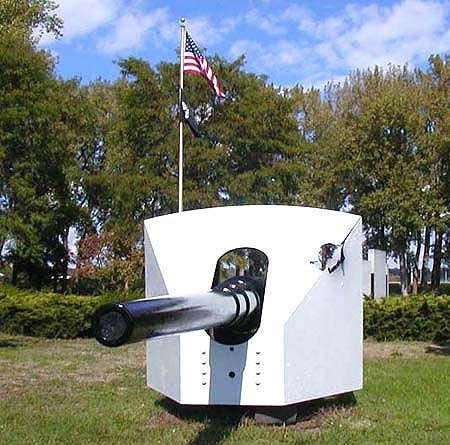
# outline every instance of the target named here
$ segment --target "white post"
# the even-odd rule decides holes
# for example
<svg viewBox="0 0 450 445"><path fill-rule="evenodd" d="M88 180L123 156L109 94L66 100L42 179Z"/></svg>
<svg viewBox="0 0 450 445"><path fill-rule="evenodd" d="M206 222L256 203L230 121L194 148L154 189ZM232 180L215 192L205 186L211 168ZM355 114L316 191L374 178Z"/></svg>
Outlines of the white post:
<svg viewBox="0 0 450 445"><path fill-rule="evenodd" d="M180 18L180 70L179 93L179 111L180 115L179 124L179 158L178 181L178 211L181 212L183 211L183 122L181 114L182 112L181 106L182 98L182 93L184 86L184 55L185 51L186 39L185 18Z"/></svg>

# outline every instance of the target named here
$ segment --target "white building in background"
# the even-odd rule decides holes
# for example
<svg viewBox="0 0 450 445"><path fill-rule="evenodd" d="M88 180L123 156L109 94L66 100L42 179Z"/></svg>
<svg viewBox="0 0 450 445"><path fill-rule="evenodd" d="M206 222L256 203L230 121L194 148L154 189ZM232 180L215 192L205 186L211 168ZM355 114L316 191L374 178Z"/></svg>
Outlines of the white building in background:
<svg viewBox="0 0 450 445"><path fill-rule="evenodd" d="M386 251L375 249L368 249L368 259L363 261L363 282L362 287L364 295L372 295L376 300L389 295L389 273L387 263Z"/></svg>

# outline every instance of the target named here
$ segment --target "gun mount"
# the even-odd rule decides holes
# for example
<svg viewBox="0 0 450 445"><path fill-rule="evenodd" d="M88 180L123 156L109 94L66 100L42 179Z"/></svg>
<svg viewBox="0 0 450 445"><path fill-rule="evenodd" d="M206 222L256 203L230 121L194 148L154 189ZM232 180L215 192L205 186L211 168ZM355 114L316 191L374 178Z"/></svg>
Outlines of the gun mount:
<svg viewBox="0 0 450 445"><path fill-rule="evenodd" d="M183 212L149 219L144 222L146 276L146 299L106 305L95 314L94 325L97 339L109 347L146 339L147 369L147 382L149 386L179 403L189 405L237 405L286 408L301 402L361 389L362 385L362 224L360 215L302 207L269 205L214 208Z"/></svg>

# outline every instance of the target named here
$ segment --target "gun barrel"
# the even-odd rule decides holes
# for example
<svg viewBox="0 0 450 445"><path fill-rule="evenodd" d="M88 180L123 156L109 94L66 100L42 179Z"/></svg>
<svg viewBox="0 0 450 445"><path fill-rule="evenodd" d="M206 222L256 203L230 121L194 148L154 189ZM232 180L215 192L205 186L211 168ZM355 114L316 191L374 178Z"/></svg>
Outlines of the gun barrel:
<svg viewBox="0 0 450 445"><path fill-rule="evenodd" d="M249 324L254 325L256 319L259 326L259 316L261 309L261 299L257 290L248 285L248 281L236 280L232 284L205 293L186 296L165 296L115 303L106 304L97 310L93 318L93 328L96 339L105 346L113 347L154 337L203 329L228 328L235 331L240 329L249 330Z"/></svg>

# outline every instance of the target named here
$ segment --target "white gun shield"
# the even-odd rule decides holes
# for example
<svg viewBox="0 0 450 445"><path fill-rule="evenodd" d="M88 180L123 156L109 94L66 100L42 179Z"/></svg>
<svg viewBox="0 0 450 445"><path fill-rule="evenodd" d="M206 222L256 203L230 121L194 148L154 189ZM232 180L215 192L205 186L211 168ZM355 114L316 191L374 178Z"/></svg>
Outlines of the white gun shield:
<svg viewBox="0 0 450 445"><path fill-rule="evenodd" d="M356 390L362 388L362 217L353 214L306 207L257 205L251 206L222 207L182 212L145 220L146 297L193 294L210 291L217 262L225 253L238 248L253 248L262 251L268 258L268 271L260 327L254 336L242 344L226 345L216 342L203 330L147 340L147 381L149 386L182 404L219 405L282 406ZM339 262L333 270L317 268L318 256L322 246L328 244L340 245Z"/></svg>

